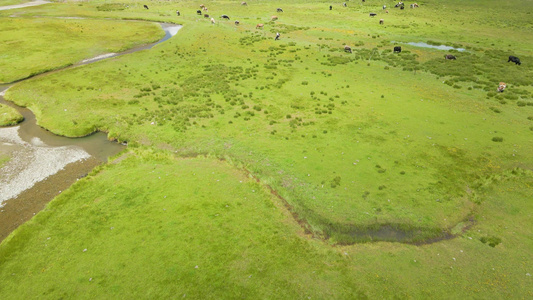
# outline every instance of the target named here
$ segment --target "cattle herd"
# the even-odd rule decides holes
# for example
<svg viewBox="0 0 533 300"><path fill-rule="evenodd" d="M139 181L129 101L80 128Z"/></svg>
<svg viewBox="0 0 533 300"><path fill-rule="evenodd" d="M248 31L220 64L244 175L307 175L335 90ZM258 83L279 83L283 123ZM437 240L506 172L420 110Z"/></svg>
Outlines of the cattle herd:
<svg viewBox="0 0 533 300"><path fill-rule="evenodd" d="M208 10L205 5L201 4L200 6L200 10L196 10L198 15L202 15L206 18L211 17L207 14L203 14L202 11L207 12ZM521 62L519 58L515 56L509 56L508 62L512 62L517 65L521 65ZM498 92L503 92L507 85L501 81L498 87ZM456 56L449 54L444 55L445 60L457 60ZM394 7L404 10L405 4L400 1ZM395 53L400 53L402 50L400 46L394 46L393 51ZM351 47L347 45L344 45L344 52L352 53ZM419 8L419 6L416 2L410 5L410 9ZM264 24L260 23L254 28L259 29L264 29ZM219 18L230 20L230 16L223 14ZM275 21L278 20L278 16L271 16L271 21ZM283 12L283 8L277 8L275 12L281 13ZM377 13L371 12L368 16L373 17L377 15ZM386 10L386 5L383 5L382 8L387 14L389 10ZM380 26L384 24L384 19L380 19L379 22ZM214 18L211 18L210 20L212 24L216 24ZM278 32L274 40L278 40L280 36ZM247 2L242 2L240 5L247 6ZM240 22L239 21L235 21L234 24L239 26ZM144 9L149 9L148 5L143 5ZM333 6L329 5L329 10L333 10ZM176 11L177 16L181 16L180 12ZM342 5L345 7L348 5L344 2ZM361 1L365 3L365 0Z"/></svg>

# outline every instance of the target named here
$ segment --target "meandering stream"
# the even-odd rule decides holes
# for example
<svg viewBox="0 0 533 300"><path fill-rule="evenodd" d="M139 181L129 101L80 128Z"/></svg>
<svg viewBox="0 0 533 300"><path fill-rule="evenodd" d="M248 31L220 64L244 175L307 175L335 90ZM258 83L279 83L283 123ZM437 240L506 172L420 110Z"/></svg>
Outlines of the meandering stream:
<svg viewBox="0 0 533 300"><path fill-rule="evenodd" d="M84 176L97 165L106 162L109 157L117 154L127 146L118 143L109 141L106 134L100 132L81 138L68 138L55 135L37 125L35 116L30 110L16 105L3 99L4 92L13 84L0 85L0 103L16 108L24 117L24 121L16 126L0 128L0 156L11 158L0 167L0 241L7 237L11 232L38 212L51 200L79 178ZM109 58L149 49L175 35L182 26L173 24L160 23L161 27L165 32L165 36L157 42L135 48L119 53L110 53L87 59L61 70L72 68ZM50 73L60 71L54 70L37 76L45 76Z"/></svg>

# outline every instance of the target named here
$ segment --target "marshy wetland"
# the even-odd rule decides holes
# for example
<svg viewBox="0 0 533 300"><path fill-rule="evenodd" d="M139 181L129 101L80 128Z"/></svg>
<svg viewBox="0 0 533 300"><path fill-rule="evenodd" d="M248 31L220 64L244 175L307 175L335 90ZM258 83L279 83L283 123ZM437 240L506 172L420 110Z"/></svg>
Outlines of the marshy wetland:
<svg viewBox="0 0 533 300"><path fill-rule="evenodd" d="M66 1L0 12L1 82L17 82L5 92L5 100L32 110L39 126L58 136L81 137L99 130L110 140L128 143L128 148L104 164L94 165L87 176L69 175L76 183L62 189L47 206L0 243L0 295L4 298L34 297L141 298L183 297L202 298L527 298L533 296L531 214L533 210L533 43L524 37L533 35L533 3L511 0L503 8L498 1L423 1L418 8L396 9L393 1L347 2L347 7L322 1L257 1L242 5L240 1L207 1L209 19L195 13L201 3L194 1ZM69 68L63 68L84 60L153 43L165 36L157 22L184 25L175 36L149 49ZM408 44L418 42L455 48L445 51ZM510 55L521 58L521 66L507 61ZM8 165L12 158L0 155L0 166ZM503 93L496 92L500 81L508 85ZM402 53L393 53L394 44L402 45ZM444 60L444 54L454 54L457 60ZM231 20L218 18L225 13Z"/></svg>

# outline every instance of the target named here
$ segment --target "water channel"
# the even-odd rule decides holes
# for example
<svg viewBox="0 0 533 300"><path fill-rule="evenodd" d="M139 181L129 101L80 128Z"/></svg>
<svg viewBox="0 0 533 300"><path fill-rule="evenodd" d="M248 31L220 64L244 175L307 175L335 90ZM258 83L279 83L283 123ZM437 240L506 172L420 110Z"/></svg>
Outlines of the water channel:
<svg viewBox="0 0 533 300"><path fill-rule="evenodd" d="M81 138L68 138L55 135L37 125L35 116L29 109L18 106L5 100L3 96L5 92L12 84L0 85L0 103L13 107L24 116L24 121L16 126L0 128L0 159L2 156L11 158L0 167L0 242L15 229L41 210L47 203L77 180L87 175L95 166L107 162L108 157L115 155L124 150L126 146L115 142L109 141L105 133L100 132ZM66 68L41 74L36 76L45 76L51 73L91 63L109 58L149 49L175 35L182 26L173 24L159 23L166 34L162 39L154 43L137 47L120 53L110 53L87 59Z"/></svg>

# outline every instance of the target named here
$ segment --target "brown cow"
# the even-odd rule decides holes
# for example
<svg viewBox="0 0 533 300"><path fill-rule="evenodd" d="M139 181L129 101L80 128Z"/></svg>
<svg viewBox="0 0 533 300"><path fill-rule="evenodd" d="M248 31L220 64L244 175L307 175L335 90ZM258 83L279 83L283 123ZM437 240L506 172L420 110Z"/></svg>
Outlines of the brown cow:
<svg viewBox="0 0 533 300"><path fill-rule="evenodd" d="M345 45L344 47L344 51L347 52L352 53L352 50L350 46Z"/></svg>
<svg viewBox="0 0 533 300"><path fill-rule="evenodd" d="M379 24L383 25L384 23L384 19L380 19Z"/></svg>
<svg viewBox="0 0 533 300"><path fill-rule="evenodd" d="M456 60L456 57L453 55L449 54L444 56L446 60Z"/></svg>
<svg viewBox="0 0 533 300"><path fill-rule="evenodd" d="M497 90L499 92L503 92L506 87L506 84L504 82L500 82L498 87Z"/></svg>
<svg viewBox="0 0 533 300"><path fill-rule="evenodd" d="M256 29L260 28L263 29L264 25L265 24L257 24L256 27Z"/></svg>
<svg viewBox="0 0 533 300"><path fill-rule="evenodd" d="M278 17L276 16L272 16L271 18L271 22L272 21L278 20Z"/></svg>
<svg viewBox="0 0 533 300"><path fill-rule="evenodd" d="M246 2L242 2L241 5L246 6L248 4Z"/></svg>

